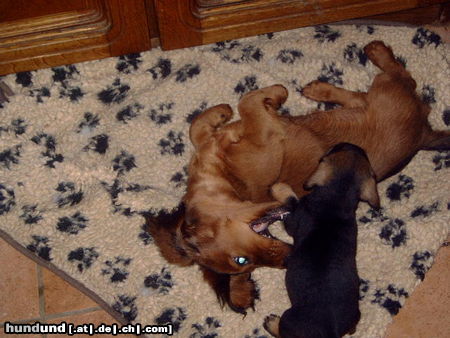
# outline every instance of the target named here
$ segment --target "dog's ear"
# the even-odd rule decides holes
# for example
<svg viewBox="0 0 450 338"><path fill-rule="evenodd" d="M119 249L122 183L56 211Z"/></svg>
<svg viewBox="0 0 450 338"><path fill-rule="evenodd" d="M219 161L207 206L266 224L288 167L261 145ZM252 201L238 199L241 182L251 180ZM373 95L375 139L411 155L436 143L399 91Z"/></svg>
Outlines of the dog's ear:
<svg viewBox="0 0 450 338"><path fill-rule="evenodd" d="M180 245L182 238L180 229L185 223L185 208L182 202L177 208L170 212L162 211L157 216L145 215L147 231L149 231L158 247L161 254L167 261L167 262L181 266L185 266L192 265L194 262L192 258L186 250Z"/></svg>
<svg viewBox="0 0 450 338"><path fill-rule="evenodd" d="M377 188L377 184L375 179L376 178L372 176L367 178L363 181L361 185L360 198L363 201L367 202L371 206L376 209L380 209L380 200Z"/></svg>
<svg viewBox="0 0 450 338"><path fill-rule="evenodd" d="M310 190L315 186L322 186L326 184L331 178L333 174L333 169L331 165L325 160L327 159L324 159L320 161L318 166L314 173L307 180L304 184L304 189L306 190Z"/></svg>

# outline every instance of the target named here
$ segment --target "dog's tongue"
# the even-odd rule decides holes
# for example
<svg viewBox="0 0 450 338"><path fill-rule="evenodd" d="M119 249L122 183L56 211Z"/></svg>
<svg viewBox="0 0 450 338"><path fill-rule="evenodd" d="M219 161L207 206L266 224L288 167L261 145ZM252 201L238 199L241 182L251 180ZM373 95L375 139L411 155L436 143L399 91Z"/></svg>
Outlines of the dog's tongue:
<svg viewBox="0 0 450 338"><path fill-rule="evenodd" d="M255 220L250 223L251 228L256 232L259 233L267 229L268 226L277 221L282 220L290 213L286 207L278 207L280 208L273 209L268 212L263 216Z"/></svg>

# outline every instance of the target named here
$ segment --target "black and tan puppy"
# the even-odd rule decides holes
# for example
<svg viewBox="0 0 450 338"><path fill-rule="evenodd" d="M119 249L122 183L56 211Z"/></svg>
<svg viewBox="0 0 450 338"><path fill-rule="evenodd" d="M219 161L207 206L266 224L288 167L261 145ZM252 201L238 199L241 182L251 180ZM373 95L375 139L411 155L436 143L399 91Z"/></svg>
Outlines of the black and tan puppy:
<svg viewBox="0 0 450 338"><path fill-rule="evenodd" d="M305 188L312 189L311 193L298 200L290 186L283 183L275 184L272 188L272 194L278 200L287 204L291 211L284 221L287 233L294 238L293 250L287 261L286 286L292 307L284 312L281 318L275 315L266 316L264 327L275 337L303 337L307 338L324 337L340 337L354 330L360 318L359 303L359 280L356 264L357 236L357 224L355 218L355 213L359 200L367 201L373 207L379 208L379 198L376 186L376 179L365 152L360 147L347 143L340 143L325 154L320 161L317 169L306 183Z"/></svg>

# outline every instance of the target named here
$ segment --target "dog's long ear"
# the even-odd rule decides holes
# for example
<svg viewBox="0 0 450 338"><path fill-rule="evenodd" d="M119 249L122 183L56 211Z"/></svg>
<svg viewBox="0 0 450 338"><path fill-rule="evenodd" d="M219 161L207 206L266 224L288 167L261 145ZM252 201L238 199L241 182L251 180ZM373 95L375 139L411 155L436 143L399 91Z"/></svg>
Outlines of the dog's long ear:
<svg viewBox="0 0 450 338"><path fill-rule="evenodd" d="M331 165L325 160L327 159L323 159L319 164L316 170L315 171L304 184L304 188L305 190L309 190L313 188L315 186L322 186L326 184L331 178L333 174L333 169Z"/></svg>
<svg viewBox="0 0 450 338"><path fill-rule="evenodd" d="M367 178L362 182L361 186L360 199L363 201L367 202L371 206L376 209L380 209L380 200L377 188L377 184L375 179L376 178L372 176Z"/></svg>
<svg viewBox="0 0 450 338"><path fill-rule="evenodd" d="M185 222L185 210L184 203L181 203L177 208L170 212L161 211L158 215L154 216L147 215L145 216L147 228L159 249L162 256L170 263L182 266L192 265L194 262L192 258L180 244L182 240L181 235L180 227L182 227Z"/></svg>

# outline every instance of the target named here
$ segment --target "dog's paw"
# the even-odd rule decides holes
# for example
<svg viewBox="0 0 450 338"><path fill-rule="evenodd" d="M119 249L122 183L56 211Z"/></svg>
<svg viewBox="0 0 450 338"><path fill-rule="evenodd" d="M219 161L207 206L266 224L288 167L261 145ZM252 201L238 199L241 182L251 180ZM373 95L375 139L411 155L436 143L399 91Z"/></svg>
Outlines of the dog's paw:
<svg viewBox="0 0 450 338"><path fill-rule="evenodd" d="M280 317L276 315L272 314L268 315L270 316L266 316L263 324L264 328L271 334L275 337L279 337L279 329Z"/></svg>
<svg viewBox="0 0 450 338"><path fill-rule="evenodd" d="M380 68L384 69L396 61L392 51L390 47L386 46L383 41L373 41L364 47L364 52L372 62Z"/></svg>
<svg viewBox="0 0 450 338"><path fill-rule="evenodd" d="M250 308L254 308L254 304L255 300L258 296L258 291L257 291L255 282L251 278L249 273L242 273L244 274L230 275L230 299L229 306L235 311L246 315L246 309Z"/></svg>
<svg viewBox="0 0 450 338"><path fill-rule="evenodd" d="M272 86L261 89L261 90L266 96L264 99L264 104L269 106L276 110L279 109L282 104L286 101L288 96L288 92L287 89L282 85L278 84Z"/></svg>
<svg viewBox="0 0 450 338"><path fill-rule="evenodd" d="M206 111L202 114L204 114L203 119L207 119L208 123L212 126L216 128L221 126L223 125L231 119L233 115L233 112L231 108L228 104L220 104L210 108Z"/></svg>
<svg viewBox="0 0 450 338"><path fill-rule="evenodd" d="M328 83L316 80L308 84L303 88L301 92L303 96L304 96L315 101L324 102L329 101L331 92L334 87L334 86Z"/></svg>

